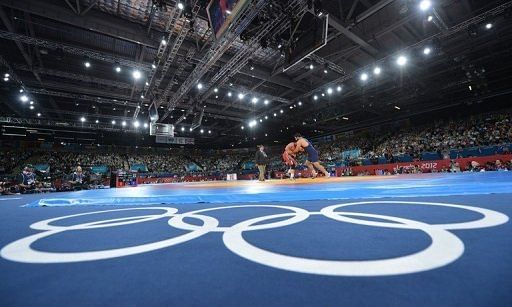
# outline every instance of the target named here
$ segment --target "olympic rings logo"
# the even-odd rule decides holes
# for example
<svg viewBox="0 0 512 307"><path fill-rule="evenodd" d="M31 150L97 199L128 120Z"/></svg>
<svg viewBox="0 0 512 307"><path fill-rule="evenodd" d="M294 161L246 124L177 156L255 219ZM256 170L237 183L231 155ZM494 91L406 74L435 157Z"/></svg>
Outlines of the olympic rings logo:
<svg viewBox="0 0 512 307"><path fill-rule="evenodd" d="M367 201L339 204L326 207L317 212L311 212L298 207L274 205L255 205L233 206L210 208L181 213L176 208L166 207L143 207L97 211L54 218L34 223L30 227L43 232L20 239L5 246L0 252L0 256L11 261L27 263L66 263L107 259L138 254L178 245L213 232L223 233L223 241L226 247L235 254L248 260L270 267L295 272L335 276L381 276L416 273L442 267L458 259L464 253L464 243L449 230L464 230L491 227L507 223L508 217L504 214L492 210L471 206L442 203L402 201ZM386 259L356 261L311 259L280 254L256 246L245 240L243 236L244 232L278 228L302 222L312 215L320 215L336 221L375 227L421 230L429 236L432 242L428 247L421 251L409 255ZM162 219L168 219L169 226L189 232L178 236L160 241L135 246L98 251L76 252L51 252L34 250L31 246L38 240L68 231L93 229L133 224ZM400 204L438 206L468 210L481 214L482 218L467 222L444 224L432 224L404 218L375 214L339 211L345 207L366 204ZM235 208L274 208L291 211L287 213L273 214L249 219L228 227L220 226L218 220L205 214L212 211L233 209ZM68 226L56 226L51 224L69 218L106 213L132 210L162 210L162 214L135 216L103 220ZM185 222L185 218L199 219L203 225L196 225ZM354 217L368 218L381 220L358 219Z"/></svg>

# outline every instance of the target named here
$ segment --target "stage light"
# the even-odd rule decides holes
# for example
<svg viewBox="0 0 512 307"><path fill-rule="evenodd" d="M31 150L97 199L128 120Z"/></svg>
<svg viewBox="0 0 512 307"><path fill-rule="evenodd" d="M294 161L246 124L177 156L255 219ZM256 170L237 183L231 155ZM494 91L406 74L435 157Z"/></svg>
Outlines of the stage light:
<svg viewBox="0 0 512 307"><path fill-rule="evenodd" d="M422 0L419 5L420 10L425 11L429 9L432 5L431 1L429 0Z"/></svg>
<svg viewBox="0 0 512 307"><path fill-rule="evenodd" d="M152 69L156 69L156 66L153 62L152 65Z"/></svg>
<svg viewBox="0 0 512 307"><path fill-rule="evenodd" d="M9 79L8 77L4 77L4 79L2 79L6 82L10 80Z"/></svg>
<svg viewBox="0 0 512 307"><path fill-rule="evenodd" d="M340 92L341 92L342 88L341 86L337 86L337 91Z"/></svg>
<svg viewBox="0 0 512 307"><path fill-rule="evenodd" d="M309 67L310 70L313 70L314 69L314 65L312 64L310 64Z"/></svg>
<svg viewBox="0 0 512 307"><path fill-rule="evenodd" d="M142 76L141 72L138 70L134 70L132 74L133 78L136 80L140 79Z"/></svg>
<svg viewBox="0 0 512 307"><path fill-rule="evenodd" d="M204 132L204 130L202 129L200 129L200 133L203 134Z"/></svg>
<svg viewBox="0 0 512 307"><path fill-rule="evenodd" d="M255 104L258 102L258 98L254 97L252 99L252 103Z"/></svg>
<svg viewBox="0 0 512 307"><path fill-rule="evenodd" d="M313 98L314 100L318 100L318 96L316 95L314 95Z"/></svg>
<svg viewBox="0 0 512 307"><path fill-rule="evenodd" d="M227 93L228 97L231 97L233 95L231 94L233 93L229 92Z"/></svg>
<svg viewBox="0 0 512 307"><path fill-rule="evenodd" d="M145 84L147 86L149 86L149 82L146 81Z"/></svg>
<svg viewBox="0 0 512 307"><path fill-rule="evenodd" d="M264 121L261 119L259 119L260 123Z"/></svg>
<svg viewBox="0 0 512 307"><path fill-rule="evenodd" d="M165 46L167 43L165 39L162 39L161 42L161 44Z"/></svg>
<svg viewBox="0 0 512 307"><path fill-rule="evenodd" d="M217 93L218 91L218 89L216 88L214 88L214 92Z"/></svg>
<svg viewBox="0 0 512 307"><path fill-rule="evenodd" d="M21 101L23 102L27 102L28 101L28 97L26 95L22 95L20 98Z"/></svg>
<svg viewBox="0 0 512 307"><path fill-rule="evenodd" d="M4 75L5 78L9 78L10 76L10 74L6 73Z"/></svg>
<svg viewBox="0 0 512 307"><path fill-rule="evenodd" d="M126 121L123 121L122 124L123 127L126 126Z"/></svg>
<svg viewBox="0 0 512 307"><path fill-rule="evenodd" d="M90 68L91 67L91 63L89 61L85 61L87 62L84 62L84 66L87 68Z"/></svg>
<svg viewBox="0 0 512 307"><path fill-rule="evenodd" d="M192 132L194 130L191 128L189 128L189 131Z"/></svg>
<svg viewBox="0 0 512 307"><path fill-rule="evenodd" d="M241 126L241 129L244 130L245 129L244 126Z"/></svg>
<svg viewBox="0 0 512 307"><path fill-rule="evenodd" d="M325 97L325 93L322 93L321 96L324 97Z"/></svg>
<svg viewBox="0 0 512 307"><path fill-rule="evenodd" d="M25 91L21 88L19 91L19 93L23 93Z"/></svg>
<svg viewBox="0 0 512 307"><path fill-rule="evenodd" d="M29 104L32 105L34 104L34 101L30 101Z"/></svg>
<svg viewBox="0 0 512 307"><path fill-rule="evenodd" d="M265 105L268 105L269 104L269 100L265 99L264 102Z"/></svg>
<svg viewBox="0 0 512 307"><path fill-rule="evenodd" d="M433 18L432 14L431 16L430 14L427 18L428 23L429 22L432 22Z"/></svg>
<svg viewBox="0 0 512 307"><path fill-rule="evenodd" d="M362 81L366 81L368 78L368 74L366 73L362 73L364 74L361 74L360 78Z"/></svg>
<svg viewBox="0 0 512 307"><path fill-rule="evenodd" d="M471 92L472 90L472 86L470 84L468 87Z"/></svg>
<svg viewBox="0 0 512 307"><path fill-rule="evenodd" d="M134 121L136 122L133 122L133 126L136 128L137 128L141 125L140 124L138 121Z"/></svg>
<svg viewBox="0 0 512 307"><path fill-rule="evenodd" d="M267 114L264 118L265 118L266 121L268 118Z"/></svg>
<svg viewBox="0 0 512 307"><path fill-rule="evenodd" d="M80 119L81 122L85 122L86 120L86 118L82 116Z"/></svg>
<svg viewBox="0 0 512 307"><path fill-rule="evenodd" d="M398 106L394 106L395 109L399 110L402 109Z"/></svg>
<svg viewBox="0 0 512 307"><path fill-rule="evenodd" d="M381 72L381 68L379 67L375 67L373 71L374 75L380 75Z"/></svg>
<svg viewBox="0 0 512 307"><path fill-rule="evenodd" d="M34 106L32 106L28 107L32 110L34 109Z"/></svg>
<svg viewBox="0 0 512 307"><path fill-rule="evenodd" d="M184 8L184 7L183 3L179 2L178 1L177 7L178 5L178 9L183 10Z"/></svg>
<svg viewBox="0 0 512 307"><path fill-rule="evenodd" d="M144 99L144 95L139 96L142 98L140 99Z"/></svg>
<svg viewBox="0 0 512 307"><path fill-rule="evenodd" d="M41 113L37 113L37 116L40 117L41 115Z"/></svg>
<svg viewBox="0 0 512 307"><path fill-rule="evenodd" d="M211 130L208 130L208 134L211 134Z"/></svg>
<svg viewBox="0 0 512 307"><path fill-rule="evenodd" d="M431 52L431 48L427 47L425 47L423 51L423 52L425 55L429 55Z"/></svg>
<svg viewBox="0 0 512 307"><path fill-rule="evenodd" d="M240 93L239 92L238 97L241 101L244 97L244 94Z"/></svg>
<svg viewBox="0 0 512 307"><path fill-rule="evenodd" d="M396 63L400 66L404 66L407 62L407 58L404 56L402 55L398 57Z"/></svg>
<svg viewBox="0 0 512 307"><path fill-rule="evenodd" d="M113 119L111 122L112 125L115 125L116 123L115 119L114 121Z"/></svg>
<svg viewBox="0 0 512 307"><path fill-rule="evenodd" d="M251 128L257 125L257 124L256 120L251 120L253 121L249 122L249 127L251 127Z"/></svg>
<svg viewBox="0 0 512 307"><path fill-rule="evenodd" d="M333 92L332 88L328 88L327 91L327 92L330 96Z"/></svg>
<svg viewBox="0 0 512 307"><path fill-rule="evenodd" d="M200 83L198 83L197 86L198 89L202 89L203 87L204 86Z"/></svg>
<svg viewBox="0 0 512 307"><path fill-rule="evenodd" d="M99 122L99 120L95 120L95 123L98 124Z"/></svg>
<svg viewBox="0 0 512 307"><path fill-rule="evenodd" d="M327 74L328 72L325 68L324 70L324 74Z"/></svg>
<svg viewBox="0 0 512 307"><path fill-rule="evenodd" d="M282 114L284 112L281 108L280 113Z"/></svg>
<svg viewBox="0 0 512 307"><path fill-rule="evenodd" d="M343 120L349 120L349 118L347 117L342 117Z"/></svg>
<svg viewBox="0 0 512 307"><path fill-rule="evenodd" d="M184 127L181 127L181 130L182 132L186 130L185 129Z"/></svg>
<svg viewBox="0 0 512 307"><path fill-rule="evenodd" d="M493 25L492 23L487 23L485 26L485 28L489 30L490 29L494 26Z"/></svg>
<svg viewBox="0 0 512 307"><path fill-rule="evenodd" d="M122 69L121 68L120 66L116 66L115 69L116 72L119 73L120 73Z"/></svg>
<svg viewBox="0 0 512 307"><path fill-rule="evenodd" d="M276 117L278 115L275 113L273 113L273 116Z"/></svg>
<svg viewBox="0 0 512 307"><path fill-rule="evenodd" d="M302 104L301 100L300 102L299 100L298 105L301 106Z"/></svg>

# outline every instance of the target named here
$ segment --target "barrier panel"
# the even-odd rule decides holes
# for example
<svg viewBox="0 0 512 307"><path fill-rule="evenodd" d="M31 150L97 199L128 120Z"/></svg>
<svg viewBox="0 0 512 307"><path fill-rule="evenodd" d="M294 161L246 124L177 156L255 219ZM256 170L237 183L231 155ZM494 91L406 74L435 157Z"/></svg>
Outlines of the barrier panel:
<svg viewBox="0 0 512 307"><path fill-rule="evenodd" d="M336 169L336 175L341 176L344 170L351 169L354 176L362 172L369 172L370 175L376 175L378 171L382 171L386 170L390 172L394 170L402 167L406 169L409 168L413 168L419 166L423 172L431 172L433 171L438 172L446 168L447 170L450 166L450 159L446 159L442 160L420 161L410 162L369 165L348 167L341 167ZM512 154L507 154L503 155L497 155L478 157L462 158L454 159L459 165L462 172L467 169L470 162L475 161L482 165L488 162L495 162L496 160L509 161L512 159Z"/></svg>

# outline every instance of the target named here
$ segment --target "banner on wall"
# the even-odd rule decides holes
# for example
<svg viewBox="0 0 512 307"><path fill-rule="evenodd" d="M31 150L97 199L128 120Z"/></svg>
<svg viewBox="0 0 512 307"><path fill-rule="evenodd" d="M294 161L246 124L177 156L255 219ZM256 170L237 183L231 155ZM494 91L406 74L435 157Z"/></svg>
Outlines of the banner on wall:
<svg viewBox="0 0 512 307"><path fill-rule="evenodd" d="M156 136L156 143L171 144L175 144L186 145L191 144L191 145L195 144L195 139L193 138L178 137L164 136Z"/></svg>

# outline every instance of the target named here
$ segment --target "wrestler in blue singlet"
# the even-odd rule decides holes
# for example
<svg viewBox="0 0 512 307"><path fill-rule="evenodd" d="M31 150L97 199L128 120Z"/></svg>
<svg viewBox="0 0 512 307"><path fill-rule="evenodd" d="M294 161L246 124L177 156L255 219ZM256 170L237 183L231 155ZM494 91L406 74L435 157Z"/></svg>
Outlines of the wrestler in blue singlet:
<svg viewBox="0 0 512 307"><path fill-rule="evenodd" d="M313 146L309 140L305 139L308 143L308 146L304 148L307 153L308 157L308 161L313 163L319 161L319 157L318 152Z"/></svg>

